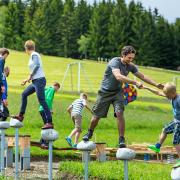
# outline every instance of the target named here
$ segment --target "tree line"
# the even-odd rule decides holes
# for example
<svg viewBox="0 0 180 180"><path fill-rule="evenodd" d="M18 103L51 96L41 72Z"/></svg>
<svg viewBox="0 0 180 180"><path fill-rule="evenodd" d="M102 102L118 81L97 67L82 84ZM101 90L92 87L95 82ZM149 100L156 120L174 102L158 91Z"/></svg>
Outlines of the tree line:
<svg viewBox="0 0 180 180"><path fill-rule="evenodd" d="M79 0L76 4L74 0L0 0L0 46L4 46L11 49L18 50L23 50L24 41L28 39L32 39L36 42L38 51L44 54L57 56L92 59L110 59L115 56L119 56L121 48L126 45L132 45L137 49L136 64L152 66L171 69L176 69L180 64L180 19L176 19L175 23L169 23L164 17L159 14L157 9L145 9L140 2L137 3L133 1L126 5L125 0L118 0L114 1L110 0L103 0L99 2L94 1L94 4L90 5L84 0Z"/></svg>

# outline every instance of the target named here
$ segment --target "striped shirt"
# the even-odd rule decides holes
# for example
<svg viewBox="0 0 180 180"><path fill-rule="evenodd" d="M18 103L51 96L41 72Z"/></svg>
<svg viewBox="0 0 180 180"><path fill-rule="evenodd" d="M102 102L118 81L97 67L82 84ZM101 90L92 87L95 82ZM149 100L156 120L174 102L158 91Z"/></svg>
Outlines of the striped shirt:
<svg viewBox="0 0 180 180"><path fill-rule="evenodd" d="M76 99L72 104L72 109L71 114L77 114L82 115L82 111L85 105L86 106L87 105L86 101L83 99Z"/></svg>

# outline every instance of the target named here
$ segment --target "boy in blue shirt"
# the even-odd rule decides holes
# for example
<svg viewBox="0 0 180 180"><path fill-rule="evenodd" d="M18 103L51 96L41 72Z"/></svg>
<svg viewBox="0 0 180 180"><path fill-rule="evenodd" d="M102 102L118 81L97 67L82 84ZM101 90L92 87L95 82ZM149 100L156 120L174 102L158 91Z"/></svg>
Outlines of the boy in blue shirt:
<svg viewBox="0 0 180 180"><path fill-rule="evenodd" d="M147 147L157 153L161 152L160 151L160 149L168 134L172 134L173 132L173 144L176 149L179 158L174 166L175 168L180 166L180 96L176 91L176 86L172 83L166 83L163 89L163 92L161 92L145 86L143 86L143 88L148 90L157 95L161 96L166 97L170 100L171 100L172 108L173 108L174 120L165 126L162 131L159 141L154 145L150 145Z"/></svg>
<svg viewBox="0 0 180 180"><path fill-rule="evenodd" d="M4 71L2 81L4 88L4 92L2 94L3 111L3 115L2 119L4 122L7 118L8 117L9 117L8 103L7 99L8 95L8 86L7 79L5 79L9 76L10 72L10 68L8 66L4 68Z"/></svg>
<svg viewBox="0 0 180 180"><path fill-rule="evenodd" d="M5 61L7 58L9 54L9 53L8 49L4 48L0 48L0 98L2 101L2 95L5 90L5 88L3 84L3 76ZM0 117L3 121L3 104L4 103L0 102Z"/></svg>

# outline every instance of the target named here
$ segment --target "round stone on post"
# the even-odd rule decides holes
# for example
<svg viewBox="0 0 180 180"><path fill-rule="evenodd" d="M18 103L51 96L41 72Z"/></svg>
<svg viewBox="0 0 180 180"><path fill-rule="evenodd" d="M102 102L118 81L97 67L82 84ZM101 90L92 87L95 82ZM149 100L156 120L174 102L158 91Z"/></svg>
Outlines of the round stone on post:
<svg viewBox="0 0 180 180"><path fill-rule="evenodd" d="M19 152L19 146L18 148L19 144L19 128L23 127L23 123L16 119L12 118L10 120L10 126L14 128L15 128L15 178L16 180L19 179L19 168L18 164L19 158L19 154L18 150Z"/></svg>
<svg viewBox="0 0 180 180"><path fill-rule="evenodd" d="M85 165L84 169L85 171L85 175L84 179L87 180L88 180L88 165L90 154L90 152L96 148L96 144L94 142L90 141L84 142L86 141L82 141L77 145L77 149L83 152L85 164L83 165Z"/></svg>
<svg viewBox="0 0 180 180"><path fill-rule="evenodd" d="M173 168L171 172L171 176L172 180L180 180L180 167L176 167L178 168Z"/></svg>
<svg viewBox="0 0 180 180"><path fill-rule="evenodd" d="M130 160L134 159L136 154L135 155L135 151L128 148L120 148L117 150L116 157L117 159L125 161L124 162L124 180L128 180L128 160Z"/></svg>
<svg viewBox="0 0 180 180"><path fill-rule="evenodd" d="M42 139L46 140L47 142L48 140L49 146L49 157L48 172L48 179L51 180L52 180L52 159L53 155L52 157L53 145L53 141L57 140L59 136L58 132L56 130L52 129L45 129L41 131L41 135Z"/></svg>
<svg viewBox="0 0 180 180"><path fill-rule="evenodd" d="M4 163L5 165L4 160L5 146L5 130L9 128L10 127L9 122L0 122L1 137L1 158L0 167L1 175L4 176L5 174L5 170Z"/></svg>

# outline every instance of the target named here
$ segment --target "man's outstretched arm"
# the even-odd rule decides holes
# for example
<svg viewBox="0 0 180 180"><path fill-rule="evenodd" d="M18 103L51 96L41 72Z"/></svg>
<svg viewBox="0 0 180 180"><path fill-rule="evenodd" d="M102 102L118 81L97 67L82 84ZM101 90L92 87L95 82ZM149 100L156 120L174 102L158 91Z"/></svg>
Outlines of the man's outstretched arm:
<svg viewBox="0 0 180 180"><path fill-rule="evenodd" d="M118 69L113 69L112 72L116 79L121 82L126 83L132 84L137 86L139 89L142 85L142 83L138 82L127 77L121 74L120 70Z"/></svg>
<svg viewBox="0 0 180 180"><path fill-rule="evenodd" d="M156 87L160 89L163 89L164 87L164 85L160 83L158 83L153 80L147 76L140 72L138 72L134 74L135 76L147 83Z"/></svg>

